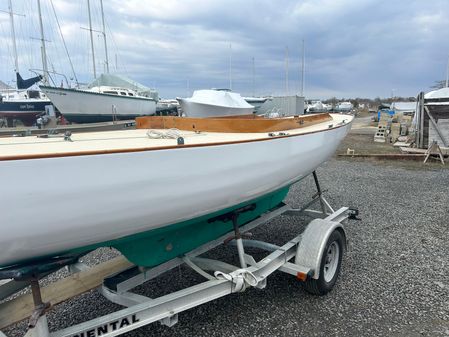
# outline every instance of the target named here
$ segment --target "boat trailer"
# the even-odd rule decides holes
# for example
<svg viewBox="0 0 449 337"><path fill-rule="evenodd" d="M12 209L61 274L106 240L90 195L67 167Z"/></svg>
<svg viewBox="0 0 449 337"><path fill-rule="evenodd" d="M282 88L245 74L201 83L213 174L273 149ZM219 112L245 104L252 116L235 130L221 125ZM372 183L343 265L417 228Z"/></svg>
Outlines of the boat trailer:
<svg viewBox="0 0 449 337"><path fill-rule="evenodd" d="M186 254L151 268L142 268L123 261L114 267L108 266L98 285L92 279L103 275L95 270L98 266L89 267L79 261L80 256L59 257L43 263L18 268L0 269L0 279L11 279L0 286L0 300L4 300L18 291L30 285L32 294L28 294L29 300L29 310L24 314L24 304L17 298L10 301L17 303L9 306L7 301L0 304L0 330L30 316L26 336L31 337L77 337L116 336L158 321L162 324L170 327L178 323L178 313L233 293L241 292L250 287L261 289L267 286L267 277L275 271L280 271L294 276L303 283L305 290L316 295L324 295L332 289L339 275L343 254L347 247L346 233L343 224L349 219L357 219L358 211L347 207L334 210L324 197L315 171L313 174L317 192L308 203L301 208L294 208L284 203L241 227L237 225L238 216L255 206L249 205L221 216L217 220L233 221L234 232L231 238L229 233L213 241L207 243ZM124 306L124 309L54 332L49 331L46 313L51 306L82 292L70 294L55 303L44 302L38 280L65 266L75 280L86 274L90 278L91 288L84 288L85 291L95 288L111 302ZM181 265L186 265L206 279L204 282L154 299L131 292L132 289ZM244 239L246 233L260 225L266 223L281 215L297 216L306 215L313 219L302 233L281 246L261 241ZM236 245L239 261L239 267L220 261L202 257L200 255L224 243ZM269 254L258 262L244 250L249 247L258 248ZM319 211L309 208L315 204L319 204ZM56 292L49 284L47 293ZM16 311L22 311L21 315L16 315ZM0 337L7 336L0 331Z"/></svg>

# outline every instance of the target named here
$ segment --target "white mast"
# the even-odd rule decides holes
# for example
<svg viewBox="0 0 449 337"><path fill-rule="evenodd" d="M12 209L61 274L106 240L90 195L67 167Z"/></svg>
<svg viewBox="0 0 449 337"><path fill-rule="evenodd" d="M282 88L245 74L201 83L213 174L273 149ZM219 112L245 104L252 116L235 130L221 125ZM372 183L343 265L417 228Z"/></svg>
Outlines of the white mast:
<svg viewBox="0 0 449 337"><path fill-rule="evenodd" d="M9 11L11 27L11 33L13 44L13 49L15 64L15 72L19 73L18 58L16 42L15 30L14 21L14 14L12 8L12 0L9 0Z"/></svg>
<svg viewBox="0 0 449 337"><path fill-rule="evenodd" d="M301 83L300 92L300 96L304 97L304 86L305 68L305 47L304 40L302 40L302 56L301 73Z"/></svg>
<svg viewBox="0 0 449 337"><path fill-rule="evenodd" d="M232 90L232 44L229 45L230 50L229 59L229 89Z"/></svg>
<svg viewBox="0 0 449 337"><path fill-rule="evenodd" d="M285 72L286 90L286 96L290 95L289 94L289 80L288 76L289 68L289 54L288 45L286 48Z"/></svg>
<svg viewBox="0 0 449 337"><path fill-rule="evenodd" d="M448 59L447 73L446 80L446 88L449 87L449 57Z"/></svg>
<svg viewBox="0 0 449 337"><path fill-rule="evenodd" d="M256 58L252 57L252 79L253 93L253 97L255 97L255 59Z"/></svg>
<svg viewBox="0 0 449 337"><path fill-rule="evenodd" d="M101 7L102 23L104 42L105 53L106 73L109 73L109 65L108 54L107 43L105 27L104 13L103 6L103 0L100 0Z"/></svg>
<svg viewBox="0 0 449 337"><path fill-rule="evenodd" d="M93 35L92 24L90 6L90 0L87 0L88 9L89 27L91 44L92 56L93 64L93 68L94 78L96 78L96 70L95 59L94 46Z"/></svg>
<svg viewBox="0 0 449 337"><path fill-rule="evenodd" d="M37 0L38 7L39 21L40 25L41 41L42 54L43 74L43 82L46 86L48 83L48 69L46 51L45 40L42 19L41 9L40 0Z"/></svg>
<svg viewBox="0 0 449 337"><path fill-rule="evenodd" d="M290 115L289 88L289 79L288 75L289 69L289 54L288 45L286 48L286 59L285 70L286 88L286 115Z"/></svg>

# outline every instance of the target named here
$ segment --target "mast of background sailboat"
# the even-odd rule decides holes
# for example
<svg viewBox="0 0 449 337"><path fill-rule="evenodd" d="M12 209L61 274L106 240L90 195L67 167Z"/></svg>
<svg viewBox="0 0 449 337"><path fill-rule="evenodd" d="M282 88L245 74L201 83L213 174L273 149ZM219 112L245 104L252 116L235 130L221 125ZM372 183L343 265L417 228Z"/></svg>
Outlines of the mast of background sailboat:
<svg viewBox="0 0 449 337"><path fill-rule="evenodd" d="M448 59L447 71L446 80L446 88L449 87L449 57Z"/></svg>
<svg viewBox="0 0 449 337"><path fill-rule="evenodd" d="M12 0L9 0L9 10L11 29L11 33L13 44L13 49L15 65L15 72L18 73L19 71L18 58L16 42L15 30L14 21L14 14L12 8Z"/></svg>
<svg viewBox="0 0 449 337"><path fill-rule="evenodd" d="M102 21L103 34L104 40L105 55L106 61L105 59L106 67L106 72L109 73L109 65L108 56L107 43L105 27L104 13L103 6L103 0L100 0L101 9Z"/></svg>
<svg viewBox="0 0 449 337"><path fill-rule="evenodd" d="M230 47L229 62L229 89L232 90L232 44L230 44L229 49Z"/></svg>
<svg viewBox="0 0 449 337"><path fill-rule="evenodd" d="M45 41L44 34L42 18L41 11L41 7L40 0L37 0L40 27L41 39L42 56L43 72L43 83L48 86L48 69L46 51Z"/></svg>
<svg viewBox="0 0 449 337"><path fill-rule="evenodd" d="M289 94L289 80L288 76L289 66L289 54L288 45L285 50L286 54L285 63L285 72L286 90L286 96L290 95Z"/></svg>
<svg viewBox="0 0 449 337"><path fill-rule="evenodd" d="M89 25L90 36L91 44L92 56L93 64L93 68L94 78L96 78L96 74L95 57L94 46L93 35L92 24L91 15L90 4L90 0L87 0L88 11Z"/></svg>
<svg viewBox="0 0 449 337"><path fill-rule="evenodd" d="M252 77L253 82L252 80L253 84L252 82L253 88L253 97L255 97L255 59L256 58L252 57L252 75L253 79Z"/></svg>
<svg viewBox="0 0 449 337"><path fill-rule="evenodd" d="M302 40L302 56L301 73L301 83L300 94L303 98L304 96L304 86L305 68L305 47L304 40Z"/></svg>
<svg viewBox="0 0 449 337"><path fill-rule="evenodd" d="M288 46L286 46L286 50L285 71L286 89L286 111L287 115L290 115L289 88L289 79L288 75L289 71L289 51Z"/></svg>

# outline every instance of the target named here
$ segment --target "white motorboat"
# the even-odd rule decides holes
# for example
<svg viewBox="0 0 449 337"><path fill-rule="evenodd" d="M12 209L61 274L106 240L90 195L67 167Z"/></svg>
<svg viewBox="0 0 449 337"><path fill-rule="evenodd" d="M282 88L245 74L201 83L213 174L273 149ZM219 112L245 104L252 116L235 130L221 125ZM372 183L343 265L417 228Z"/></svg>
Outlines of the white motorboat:
<svg viewBox="0 0 449 337"><path fill-rule="evenodd" d="M335 110L342 113L348 113L352 111L354 107L352 103L348 101L349 102L341 102L337 104Z"/></svg>
<svg viewBox="0 0 449 337"><path fill-rule="evenodd" d="M44 86L40 86L41 90L46 94L61 113L67 121L80 123L103 122L117 120L133 119L139 116L151 115L156 113L156 99L140 95L137 91L125 87L103 86L96 86L85 90L79 89L73 89Z"/></svg>
<svg viewBox="0 0 449 337"><path fill-rule="evenodd" d="M1 230L0 243L0 267L22 264L52 257L83 252L102 246L116 247L133 263L144 266L154 266L193 249L232 230L232 222L219 220L219 216L240 207L254 205L253 209L239 216L240 225L277 206L285 197L291 185L310 173L332 156L340 142L349 131L353 116L326 113L275 119L269 119L253 116L242 118L221 118L141 117L136 120L137 129L131 130L73 134L43 138L36 136L0 138L0 176L5 177L0 195ZM17 185L18 180L23 188Z"/></svg>
<svg viewBox="0 0 449 337"><path fill-rule="evenodd" d="M180 104L182 114L187 117L208 117L231 116L251 115L254 111L254 106L249 104L237 93L226 90L220 90L213 89L209 90L195 90L191 98L177 98Z"/></svg>
<svg viewBox="0 0 449 337"><path fill-rule="evenodd" d="M243 97L243 98L246 102L254 107L256 111L268 100L271 98L267 97Z"/></svg>
<svg viewBox="0 0 449 337"><path fill-rule="evenodd" d="M322 102L318 100L312 100L307 103L307 111L310 112L322 112L326 111L326 110Z"/></svg>

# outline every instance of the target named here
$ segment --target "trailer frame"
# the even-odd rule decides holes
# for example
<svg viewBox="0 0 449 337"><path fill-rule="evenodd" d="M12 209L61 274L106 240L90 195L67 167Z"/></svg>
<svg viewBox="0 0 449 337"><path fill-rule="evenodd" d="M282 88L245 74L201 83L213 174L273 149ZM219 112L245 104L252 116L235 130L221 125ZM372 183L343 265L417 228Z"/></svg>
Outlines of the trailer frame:
<svg viewBox="0 0 449 337"><path fill-rule="evenodd" d="M12 289L16 291L31 283L35 308L29 321L29 328L25 336L32 337L77 337L116 336L158 321L162 324L170 327L178 323L178 313L236 292L241 292L250 287L261 289L267 286L267 277L276 271L287 273L304 282L316 282L326 271L321 264L329 262L325 249L332 234L337 231L344 240L342 247L338 248L340 262L347 245L346 234L343 224L348 219L357 219L358 211L347 207L334 210L324 197L315 170L313 176L317 191L310 201L300 208L296 208L284 203L239 228L237 221L239 215L251 209L251 204L227 214L234 225L234 235L226 234L197 248L190 252L152 268L144 268L136 266L122 270L104 279L98 291L111 302L125 306L124 309L54 332L50 332L46 314L49 304L42 301L38 280L41 275L35 275L27 280L11 281L0 286L0 299L11 293ZM291 216L306 215L314 219L309 223L304 231L281 246L262 241L244 239L242 234L266 223L281 215ZM154 299L131 292L132 289L147 282L180 265L186 265L207 280L189 287ZM224 243L236 245L240 265L236 266L217 260L200 257L204 253ZM269 254L259 261L245 252L245 247L252 247L265 250ZM66 266L70 273L77 273L90 268L80 262L69 260ZM319 211L309 208L315 204L319 204ZM339 266L335 276L330 276L337 278L340 271ZM0 337L6 336L0 330Z"/></svg>

